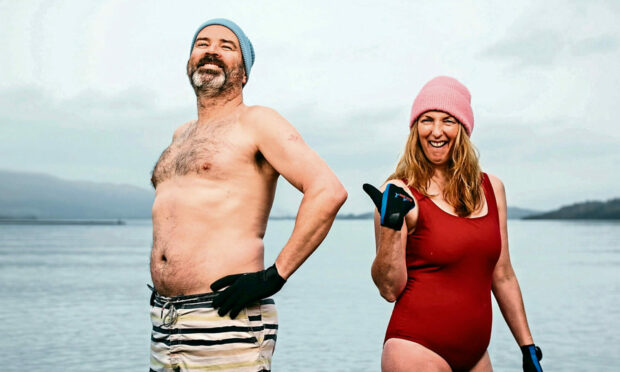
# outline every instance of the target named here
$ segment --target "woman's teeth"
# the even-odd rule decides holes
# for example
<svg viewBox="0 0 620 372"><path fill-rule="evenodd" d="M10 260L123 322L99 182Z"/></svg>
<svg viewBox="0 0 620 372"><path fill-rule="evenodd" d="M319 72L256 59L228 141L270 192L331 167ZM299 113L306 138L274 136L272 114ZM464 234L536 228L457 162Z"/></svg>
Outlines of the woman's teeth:
<svg viewBox="0 0 620 372"><path fill-rule="evenodd" d="M429 141L430 145L435 148L439 148L442 147L448 143L448 141Z"/></svg>

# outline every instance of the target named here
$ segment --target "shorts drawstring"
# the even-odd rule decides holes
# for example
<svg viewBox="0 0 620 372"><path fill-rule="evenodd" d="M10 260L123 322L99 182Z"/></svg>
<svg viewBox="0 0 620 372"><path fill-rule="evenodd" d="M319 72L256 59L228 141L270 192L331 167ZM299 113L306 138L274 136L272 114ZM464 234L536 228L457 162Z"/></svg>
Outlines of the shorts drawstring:
<svg viewBox="0 0 620 372"><path fill-rule="evenodd" d="M161 308L160 317L162 320L162 325L166 327L170 327L171 325L175 324L178 318L178 313L176 308L174 302L167 300ZM147 283L147 286L152 292L150 300L150 305L154 307L154 302L156 291L154 287ZM168 309L168 313L164 316L164 309Z"/></svg>
<svg viewBox="0 0 620 372"><path fill-rule="evenodd" d="M166 327L170 327L172 325L177 321L178 317L178 313L176 307L175 307L173 302L168 301L162 306L160 316L162 319L162 325ZM164 316L163 314L164 310L169 306L168 313Z"/></svg>

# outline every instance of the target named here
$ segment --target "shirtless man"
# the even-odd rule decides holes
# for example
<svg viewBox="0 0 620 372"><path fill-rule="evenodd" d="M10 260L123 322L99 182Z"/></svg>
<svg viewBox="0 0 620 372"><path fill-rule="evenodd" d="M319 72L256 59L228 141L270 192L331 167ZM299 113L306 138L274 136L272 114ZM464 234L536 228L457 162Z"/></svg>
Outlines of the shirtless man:
<svg viewBox="0 0 620 372"><path fill-rule="evenodd" d="M174 133L171 145L163 152L152 173L152 183L156 190L153 208L153 245L151 257L151 274L154 287L151 303L151 317L153 325L151 349L151 371L185 371L209 367L225 371L269 371L276 337L277 321L274 301L268 297L274 294L318 246L325 237L348 194L327 164L306 144L292 125L272 109L258 106L246 106L243 102L242 89L248 79L254 59L253 46L238 25L226 19L214 19L200 26L195 34L187 66L188 76L197 96L198 119L181 125ZM292 234L272 266L265 270L263 240L279 174L304 194Z"/></svg>

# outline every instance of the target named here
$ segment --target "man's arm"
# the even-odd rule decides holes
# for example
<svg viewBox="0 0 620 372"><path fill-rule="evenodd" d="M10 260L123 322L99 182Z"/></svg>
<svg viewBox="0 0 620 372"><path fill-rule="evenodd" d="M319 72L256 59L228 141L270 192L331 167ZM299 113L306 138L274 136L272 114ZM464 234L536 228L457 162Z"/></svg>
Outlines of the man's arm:
<svg viewBox="0 0 620 372"><path fill-rule="evenodd" d="M215 297L212 304L220 316L230 312L230 317L235 318L242 308L255 301L272 295L278 292L286 281L318 246L326 236L339 209L346 199L347 192L324 161L311 149L307 146L297 131L281 116L271 109L260 107L250 107L240 120L247 126L247 130L255 140L256 148L278 173L282 174L289 182L304 194L298 213L293 233L279 254L275 264L264 270L252 273L228 275L211 284L211 289L216 292L227 287Z"/></svg>
<svg viewBox="0 0 620 372"><path fill-rule="evenodd" d="M311 149L304 141L301 136L291 124L274 110L263 107L252 107L249 116L256 135L258 149L269 163L290 183L304 194L298 211L294 229L288 241L282 249L276 261L277 272L285 279L289 278L313 252L323 240L327 234L335 218L338 211L347 198L347 192L336 176L318 154Z"/></svg>

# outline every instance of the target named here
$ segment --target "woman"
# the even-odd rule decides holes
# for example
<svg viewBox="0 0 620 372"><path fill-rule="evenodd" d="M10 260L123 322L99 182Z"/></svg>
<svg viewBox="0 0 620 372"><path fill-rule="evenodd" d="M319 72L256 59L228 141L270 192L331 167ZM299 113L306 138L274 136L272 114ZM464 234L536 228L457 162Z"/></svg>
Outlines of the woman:
<svg viewBox="0 0 620 372"><path fill-rule="evenodd" d="M524 371L543 371L539 364L542 354L534 344L527 322L519 285L511 264L508 251L505 191L502 183L497 177L481 172L477 154L469 138L474 126L469 90L455 79L448 77L436 77L423 87L413 104L409 134L404 153L394 172L380 191L368 184L363 187L376 204L375 223L377 254L372 266L372 277L382 296L390 302L396 301L386 334L382 357L382 371L493 371L487 350L490 338L492 315L490 294L492 290L506 321L522 350Z"/></svg>

